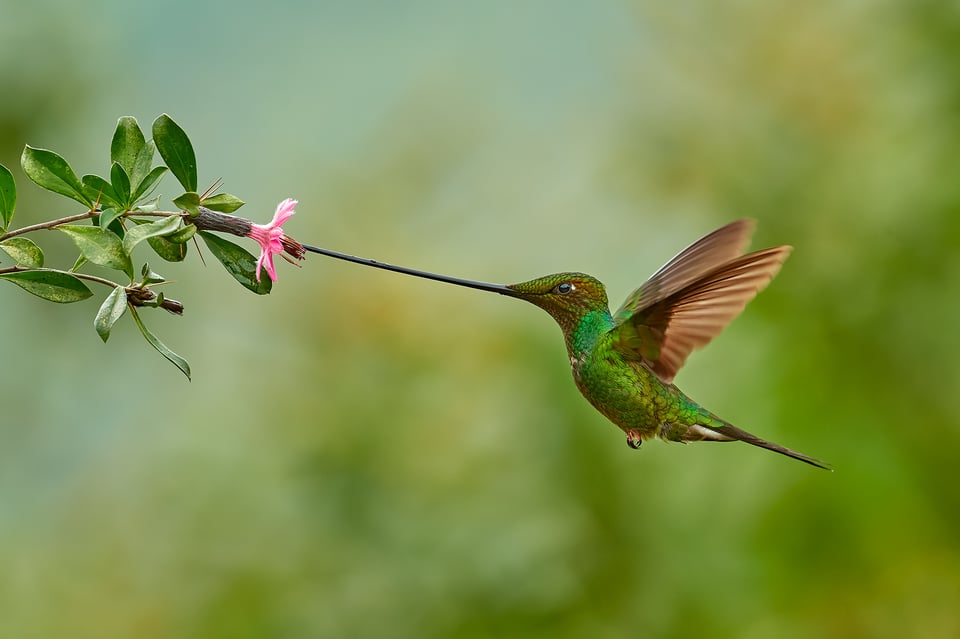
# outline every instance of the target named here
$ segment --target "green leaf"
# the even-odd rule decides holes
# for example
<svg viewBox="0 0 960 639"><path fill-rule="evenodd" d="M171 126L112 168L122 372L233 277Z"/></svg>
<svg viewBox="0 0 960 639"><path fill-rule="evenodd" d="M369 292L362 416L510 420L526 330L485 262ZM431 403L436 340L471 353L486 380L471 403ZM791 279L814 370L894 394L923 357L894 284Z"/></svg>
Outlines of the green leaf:
<svg viewBox="0 0 960 639"><path fill-rule="evenodd" d="M167 114L163 114L154 121L152 129L155 143L164 161L187 192L197 191L197 164L193 148L185 132Z"/></svg>
<svg viewBox="0 0 960 639"><path fill-rule="evenodd" d="M151 237L146 240L156 254L166 261L171 262L179 262L184 260L187 254L189 245L185 243L175 243L170 241L164 237Z"/></svg>
<svg viewBox="0 0 960 639"><path fill-rule="evenodd" d="M200 200L199 195L195 192L187 192L174 199L173 202L177 207L188 212L192 215L195 216L199 214L199 210Z"/></svg>
<svg viewBox="0 0 960 639"><path fill-rule="evenodd" d="M139 204L135 207L135 211L140 211L144 212L149 213L157 212L160 208L159 204L160 200L160 196L158 195L151 200Z"/></svg>
<svg viewBox="0 0 960 639"><path fill-rule="evenodd" d="M12 174L4 165L0 164L0 231L5 231L11 222L15 210L16 202L16 186L14 178Z"/></svg>
<svg viewBox="0 0 960 639"><path fill-rule="evenodd" d="M136 119L130 116L124 116L119 119L111 143L111 162L118 164L125 170L128 176L132 176L139 155L145 144L145 138Z"/></svg>
<svg viewBox="0 0 960 639"><path fill-rule="evenodd" d="M186 242L193 237L197 230L196 226L192 224L188 224L183 227L168 235L163 237L152 237L147 240L152 249L164 260L170 262L177 262L181 261L186 257L189 245Z"/></svg>
<svg viewBox="0 0 960 639"><path fill-rule="evenodd" d="M201 205L209 209L225 213L231 213L242 207L245 203L234 195L225 193L221 193L205 199L200 202Z"/></svg>
<svg viewBox="0 0 960 639"><path fill-rule="evenodd" d="M173 216L165 217L153 222L141 224L132 228L127 231L123 240L123 249L128 254L132 253L133 248L139 243L147 238L166 235L176 231L181 221L180 216Z"/></svg>
<svg viewBox="0 0 960 639"><path fill-rule="evenodd" d="M92 292L87 288L79 278L62 272L43 270L30 270L5 273L0 273L0 279L4 279L19 286L28 292L44 299L59 303L70 303L80 301L92 296Z"/></svg>
<svg viewBox="0 0 960 639"><path fill-rule="evenodd" d="M109 227L116 219L124 213L124 211L116 208L109 208L102 211L99 217L98 224L100 227L105 228Z"/></svg>
<svg viewBox="0 0 960 639"><path fill-rule="evenodd" d="M163 276L153 272L148 263L145 262L141 269L141 284L146 285L164 282L167 280Z"/></svg>
<svg viewBox="0 0 960 639"><path fill-rule="evenodd" d="M255 275L256 263L256 258L244 249L214 234L204 231L198 233L204 240L211 253L221 262L229 273L244 287L260 295L268 294L272 287L272 280L265 274L258 283Z"/></svg>
<svg viewBox="0 0 960 639"><path fill-rule="evenodd" d="M12 258L17 264L32 268L42 268L44 261L44 255L40 247L31 240L24 237L13 237L0 243L0 249Z"/></svg>
<svg viewBox="0 0 960 639"><path fill-rule="evenodd" d="M111 168L111 184L115 193L119 203L125 206L130 203L130 193L131 185L127 173L119 163L114 163Z"/></svg>
<svg viewBox="0 0 960 639"><path fill-rule="evenodd" d="M30 179L43 188L71 198L89 207L93 205L93 200L86 195L79 179L66 161L53 151L26 146L21 157L21 164L24 172Z"/></svg>
<svg viewBox="0 0 960 639"><path fill-rule="evenodd" d="M95 264L122 271L133 277L133 268L129 253L125 248L126 239L122 240L110 230L97 226L63 225L55 228L70 236L84 257Z"/></svg>
<svg viewBox="0 0 960 639"><path fill-rule="evenodd" d="M128 169L128 174L134 191L149 172L150 172L153 165L153 158L156 150L156 146L152 139L142 146L134 162L133 167Z"/></svg>
<svg viewBox="0 0 960 639"><path fill-rule="evenodd" d="M167 167L161 166L156 166L139 182L139 185L135 187L135 191L131 199L133 203L150 194L160 178L167 170Z"/></svg>
<svg viewBox="0 0 960 639"><path fill-rule="evenodd" d="M191 239L197 231L197 227L193 224L186 224L184 227L169 235L164 238L170 242L177 244L181 244L185 243Z"/></svg>
<svg viewBox="0 0 960 639"><path fill-rule="evenodd" d="M142 321L135 307L130 306L130 312L137 326L149 344L184 373L189 381L191 373L188 362L170 349L164 344L151 332L147 328Z"/></svg>
<svg viewBox="0 0 960 639"><path fill-rule="evenodd" d="M127 296L124 288L118 286L109 294L100 307L95 317L94 324L95 330L104 342L108 341L112 327L123 314L127 307Z"/></svg>
<svg viewBox="0 0 960 639"><path fill-rule="evenodd" d="M108 181L101 177L96 175L89 174L82 176L81 181L83 190L87 197L93 202L100 202L114 208L123 208L123 204L119 199L113 187Z"/></svg>

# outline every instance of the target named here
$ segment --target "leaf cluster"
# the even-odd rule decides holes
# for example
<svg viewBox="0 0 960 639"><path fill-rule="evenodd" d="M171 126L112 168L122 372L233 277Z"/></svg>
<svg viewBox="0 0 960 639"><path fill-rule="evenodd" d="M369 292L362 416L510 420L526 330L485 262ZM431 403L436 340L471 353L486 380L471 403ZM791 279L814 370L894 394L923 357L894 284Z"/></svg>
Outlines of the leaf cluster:
<svg viewBox="0 0 960 639"><path fill-rule="evenodd" d="M181 314L183 305L153 292L151 288L170 283L144 262L136 279L134 248L145 242L164 262L183 262L198 230L192 221L202 207L223 213L233 213L245 203L229 193L198 192L197 162L193 146L184 130L165 113L153 122L149 141L133 116L120 117L110 143L110 166L105 175L86 174L79 177L67 161L53 150L25 146L20 163L24 174L37 185L83 206L85 212L10 231L17 205L17 189L13 174L0 164L0 249L15 265L0 268L0 278L46 300L59 303L73 303L93 296L87 282L99 283L111 288L94 318L94 328L103 341L107 341L114 325L128 311L147 342L190 378L189 363L166 346L147 328L137 309L153 306ZM200 234L211 253L239 283L257 294L270 293L271 280L255 281L255 258L247 250L215 235L205 232ZM53 228L71 237L79 254L69 270L46 267L43 249L25 234ZM160 197L154 195L162 178L169 170L184 191L172 200L176 211L160 211ZM118 281L82 271L88 263L123 275ZM158 151L163 163L154 162Z"/></svg>

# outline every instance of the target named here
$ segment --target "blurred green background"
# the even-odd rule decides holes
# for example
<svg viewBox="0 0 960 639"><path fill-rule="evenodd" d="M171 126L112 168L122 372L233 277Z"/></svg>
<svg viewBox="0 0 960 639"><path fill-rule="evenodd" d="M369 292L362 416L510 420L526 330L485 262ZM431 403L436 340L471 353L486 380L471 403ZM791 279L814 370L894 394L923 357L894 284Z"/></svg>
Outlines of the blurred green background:
<svg viewBox="0 0 960 639"><path fill-rule="evenodd" d="M127 317L105 347L91 328L97 301L60 307L0 286L0 637L960 637L960 489L958 483L960 357L960 9L940 0L779 3L404 2L142 3L0 0L0 162L14 170L21 190L17 226L76 212L26 181L18 166L23 144L56 149L81 172L103 171L116 118L134 114L144 126L166 111L186 129L197 148L202 186L218 178L249 203L240 213L264 222L287 195L302 202L287 229L300 240L389 261L488 281L513 282L561 270L582 270L605 280L614 305L671 255L707 231L743 215L759 219L756 247L788 242L797 248L779 277L711 347L693 356L677 381L691 396L744 429L834 463L832 475L746 445L647 444L639 453L574 390L558 328L538 309L509 300L310 256L299 271L280 261L280 280L270 297L256 298L234 283L212 259L159 266L188 310L183 318L148 313L149 324L194 366L191 384L145 345ZM55 265L72 263L70 241L53 233L37 236ZM168 197L179 193L168 176L160 190Z"/></svg>

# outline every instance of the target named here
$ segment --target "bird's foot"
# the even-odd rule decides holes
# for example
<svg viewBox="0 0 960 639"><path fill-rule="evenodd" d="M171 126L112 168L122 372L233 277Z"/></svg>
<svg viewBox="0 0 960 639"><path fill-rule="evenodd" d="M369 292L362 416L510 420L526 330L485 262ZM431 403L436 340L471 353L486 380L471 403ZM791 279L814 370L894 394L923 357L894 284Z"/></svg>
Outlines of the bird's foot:
<svg viewBox="0 0 960 639"><path fill-rule="evenodd" d="M626 442L628 446L632 449L639 449L642 443L642 439L640 433L635 430L627 430L626 433Z"/></svg>

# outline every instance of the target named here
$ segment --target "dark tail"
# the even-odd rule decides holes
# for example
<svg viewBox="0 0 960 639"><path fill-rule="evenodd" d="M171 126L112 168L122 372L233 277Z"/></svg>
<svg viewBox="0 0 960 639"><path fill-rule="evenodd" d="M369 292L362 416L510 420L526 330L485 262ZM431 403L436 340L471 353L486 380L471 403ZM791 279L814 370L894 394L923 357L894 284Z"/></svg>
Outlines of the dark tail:
<svg viewBox="0 0 960 639"><path fill-rule="evenodd" d="M729 424L725 423L720 426L710 426L709 430L714 431L723 436L740 441L775 452L825 470L833 471L833 468L828 464L819 460L765 440Z"/></svg>

